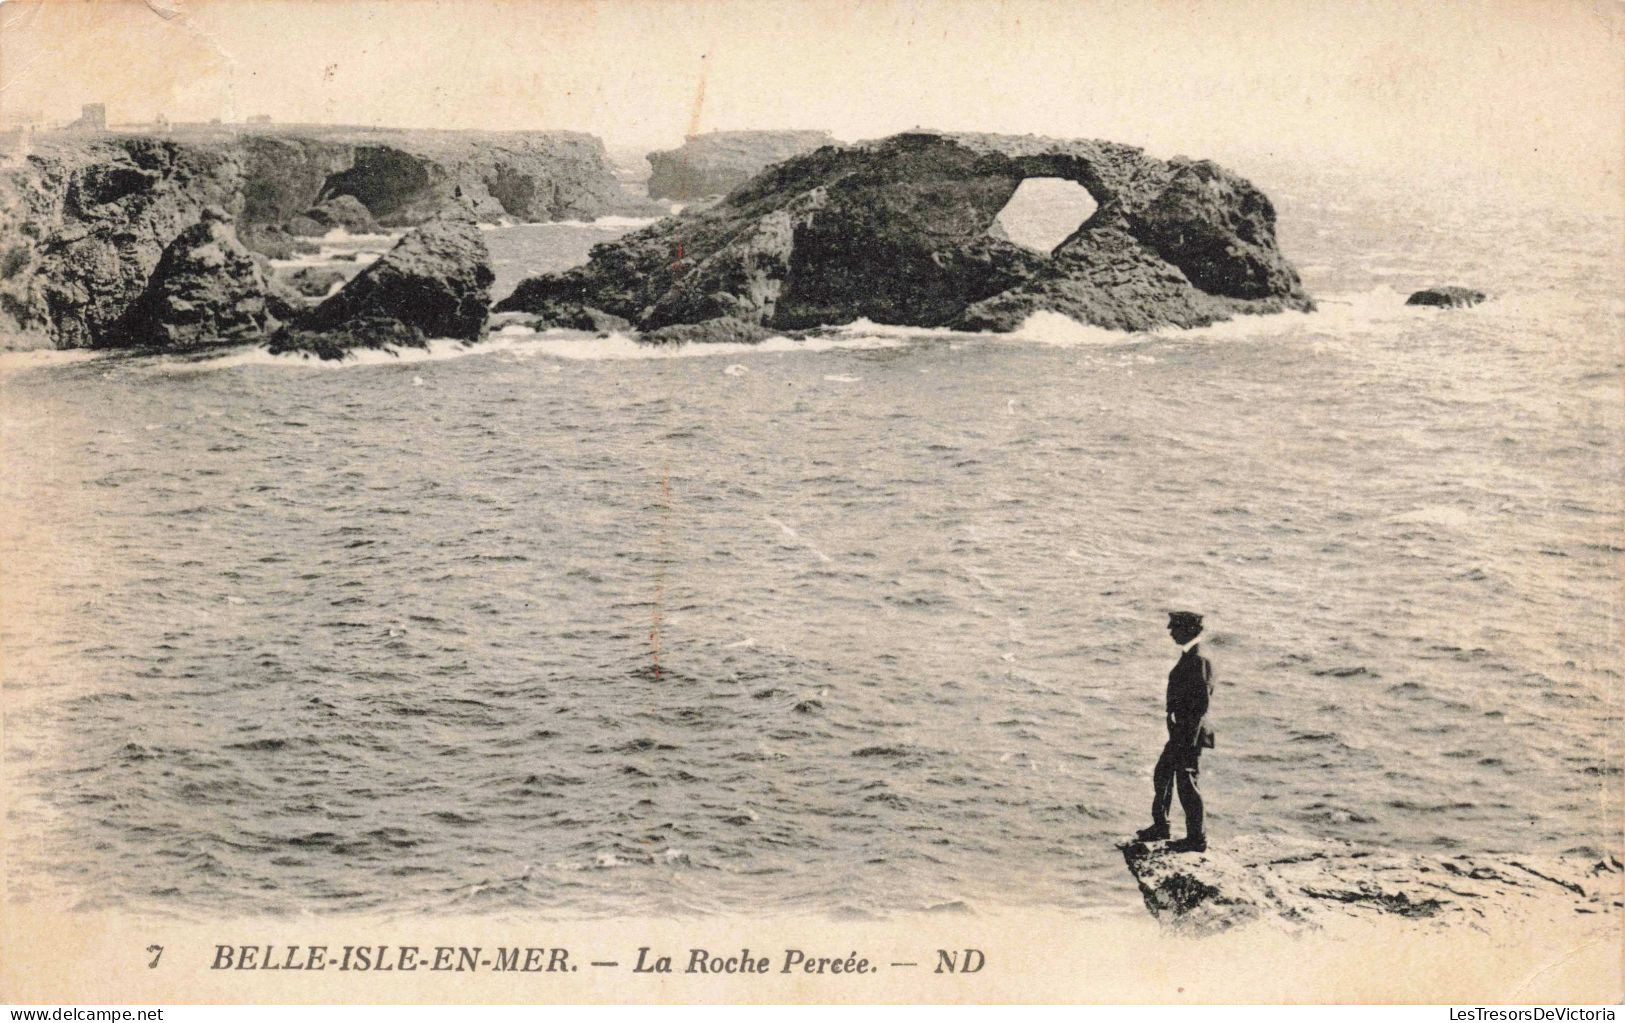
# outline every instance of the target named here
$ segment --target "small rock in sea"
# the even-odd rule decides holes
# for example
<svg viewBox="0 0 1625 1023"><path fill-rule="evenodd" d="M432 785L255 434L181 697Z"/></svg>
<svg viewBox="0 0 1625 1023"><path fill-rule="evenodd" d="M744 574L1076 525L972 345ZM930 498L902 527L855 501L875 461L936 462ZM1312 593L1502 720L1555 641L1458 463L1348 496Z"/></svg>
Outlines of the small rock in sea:
<svg viewBox="0 0 1625 1023"><path fill-rule="evenodd" d="M724 369L724 374L730 376L740 376L744 375L748 372L748 368L741 364L731 364Z"/></svg>
<svg viewBox="0 0 1625 1023"><path fill-rule="evenodd" d="M1474 306L1485 300L1487 296L1484 292L1460 286L1438 286L1417 291L1409 296L1405 305L1457 308Z"/></svg>

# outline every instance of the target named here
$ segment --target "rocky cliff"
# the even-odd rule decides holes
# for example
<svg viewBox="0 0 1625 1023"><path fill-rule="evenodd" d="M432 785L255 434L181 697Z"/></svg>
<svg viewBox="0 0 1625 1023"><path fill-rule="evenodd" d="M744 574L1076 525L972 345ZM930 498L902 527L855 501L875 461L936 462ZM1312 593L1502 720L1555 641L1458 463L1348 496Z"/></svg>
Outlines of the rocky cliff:
<svg viewBox="0 0 1625 1023"><path fill-rule="evenodd" d="M586 266L525 281L499 308L527 311L575 303L628 319L642 331L728 319L781 331L869 319L880 323L995 331L1014 330L1036 311L1055 311L1084 323L1122 330L1205 325L1240 314L1312 308L1296 273L1276 245L1273 205L1253 185L1209 161L1153 159L1136 148L1105 142L1006 136L911 133L861 145L823 148L772 167L707 209L688 211L595 249ZM1033 252L989 232L1022 180L1038 176L1078 182L1097 200L1096 212L1050 253Z"/></svg>
<svg viewBox="0 0 1625 1023"><path fill-rule="evenodd" d="M821 131L732 131L689 136L682 146L672 150L652 152L646 157L653 170L648 182L648 193L652 197L687 201L729 192L769 166L835 142L829 133Z"/></svg>
<svg viewBox="0 0 1625 1023"><path fill-rule="evenodd" d="M405 227L423 222L448 202L458 200L483 221L591 218L610 213L647 212L647 201L630 198L615 179L600 140L577 132L395 132L315 128L258 134L194 132L161 137L108 135L37 135L0 165L0 347L95 347L164 342L129 331L133 304L144 294L163 253L211 207L224 211L244 246L264 255L286 259L301 243L288 228L306 232L325 225L380 223Z"/></svg>
<svg viewBox="0 0 1625 1023"><path fill-rule="evenodd" d="M1335 919L1355 917L1402 917L1424 922L1479 925L1501 916L1618 912L1625 903L1625 869L1615 857L1593 862L1551 857L1467 856L1440 857L1379 854L1340 844L1317 844L1245 837L1201 853L1174 852L1164 843L1130 842L1120 847L1151 914L1168 927L1194 934L1210 934L1253 923L1288 931L1316 929Z"/></svg>

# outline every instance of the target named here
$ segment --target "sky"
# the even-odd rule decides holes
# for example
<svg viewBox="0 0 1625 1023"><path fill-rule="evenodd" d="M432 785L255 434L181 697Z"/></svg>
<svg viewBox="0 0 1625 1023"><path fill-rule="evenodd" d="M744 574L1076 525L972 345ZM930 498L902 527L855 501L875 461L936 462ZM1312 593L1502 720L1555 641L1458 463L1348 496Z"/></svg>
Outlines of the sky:
<svg viewBox="0 0 1625 1023"><path fill-rule="evenodd" d="M111 121L241 119L263 113L277 120L432 127L584 130L620 146L668 147L695 130L820 127L849 140L920 127L1104 138L1145 146L1154 153L1237 159L1276 157L1310 164L1463 174L1513 187L1620 192L1625 145L1625 5L1618 0L1489 0L1474 2L1125 0L1108 4L1073 0L805 0L102 0L11 0L0 5L0 119L70 120L83 102L105 101Z"/></svg>

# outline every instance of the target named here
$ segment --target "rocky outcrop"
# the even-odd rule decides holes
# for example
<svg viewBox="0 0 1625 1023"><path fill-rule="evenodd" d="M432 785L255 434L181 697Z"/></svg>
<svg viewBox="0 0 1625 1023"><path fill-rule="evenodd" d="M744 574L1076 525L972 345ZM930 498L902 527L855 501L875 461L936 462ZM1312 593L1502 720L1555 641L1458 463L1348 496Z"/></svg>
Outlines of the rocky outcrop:
<svg viewBox="0 0 1625 1023"><path fill-rule="evenodd" d="M1209 161L1157 160L1132 147L1103 142L1004 136L911 133L857 146L823 148L770 168L710 208L680 214L595 249L587 265L524 281L499 308L523 311L569 301L624 317L645 332L724 318L778 331L870 319L879 323L994 331L1014 330L1036 311L1054 311L1088 324L1124 330L1205 325L1240 314L1312 309L1294 270L1277 247L1272 203L1251 184ZM1034 252L988 233L1022 179L1051 176L1080 183L1099 203L1096 212L1051 253Z"/></svg>
<svg viewBox="0 0 1625 1023"><path fill-rule="evenodd" d="M205 345L239 343L260 340L270 319L266 298L266 282L252 254L239 242L227 213L216 206L205 209L201 221L184 231L165 249L144 290L122 322L104 339L104 343L183 349Z"/></svg>
<svg viewBox="0 0 1625 1023"><path fill-rule="evenodd" d="M1414 292L1407 300L1406 305L1441 307L1449 308L1469 307L1483 302L1487 297L1484 292L1460 286L1438 286Z"/></svg>
<svg viewBox="0 0 1625 1023"><path fill-rule="evenodd" d="M424 221L447 202L459 200L481 221L591 218L610 213L648 212L649 203L629 197L614 176L601 143L591 136L567 132L398 132L354 129L311 128L259 134L195 131L155 137L110 134L32 135L27 152L0 165L0 347L90 347L129 343L134 303L144 295L162 254L212 206L234 218L237 239L250 250L281 260L316 247L288 230L373 229L375 223L410 226Z"/></svg>
<svg viewBox="0 0 1625 1023"><path fill-rule="evenodd" d="M490 286L493 280L489 254L478 227L466 210L458 208L427 222L400 240L391 250L272 340L271 352L303 351L332 359L355 347L422 347L436 337L476 342L486 335Z"/></svg>
<svg viewBox="0 0 1625 1023"><path fill-rule="evenodd" d="M688 201L729 192L769 166L835 142L829 133L821 131L731 131L688 136L684 144L676 149L650 153L647 158L653 171L647 185L650 197Z"/></svg>
<svg viewBox="0 0 1625 1023"><path fill-rule="evenodd" d="M1620 910L1625 870L1617 858L1587 864L1564 858L1466 855L1450 857L1378 854L1343 845L1244 838L1198 853L1176 852L1164 843L1131 842L1119 847L1152 915L1168 927L1194 934L1210 934L1253 923L1289 931L1316 929L1338 918L1388 916L1443 923L1478 923L1497 916L1531 913L1600 913Z"/></svg>
<svg viewBox="0 0 1625 1023"><path fill-rule="evenodd" d="M317 199L324 200L343 195L354 196L383 226L408 226L419 223L453 199L462 201L480 221L493 223L506 219L528 222L594 218L611 213L647 213L651 207L627 194L616 179L601 141L594 136L573 132L410 132L356 139L349 168L328 177Z"/></svg>

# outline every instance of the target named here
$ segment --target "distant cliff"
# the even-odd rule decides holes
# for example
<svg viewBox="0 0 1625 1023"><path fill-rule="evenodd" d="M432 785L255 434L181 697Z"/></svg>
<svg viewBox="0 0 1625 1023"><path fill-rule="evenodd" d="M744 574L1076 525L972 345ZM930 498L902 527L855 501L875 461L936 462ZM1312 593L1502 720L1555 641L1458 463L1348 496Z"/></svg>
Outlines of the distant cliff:
<svg viewBox="0 0 1625 1023"><path fill-rule="evenodd" d="M481 221L589 219L610 213L648 213L649 203L629 196L615 178L600 140L575 132L456 132L312 128L259 133L179 132L172 135L36 135L0 164L0 346L76 348L135 343L121 325L169 246L214 206L234 222L235 235L251 251L274 258L291 256L303 244L287 228L308 232L311 212L343 195L357 200L380 225L400 227L420 224L456 198ZM22 144L15 136L5 152Z"/></svg>
<svg viewBox="0 0 1625 1023"><path fill-rule="evenodd" d="M683 146L673 150L650 153L647 158L653 169L647 189L651 197L689 201L707 196L725 194L771 165L834 142L829 133L821 131L733 131L690 136Z"/></svg>

